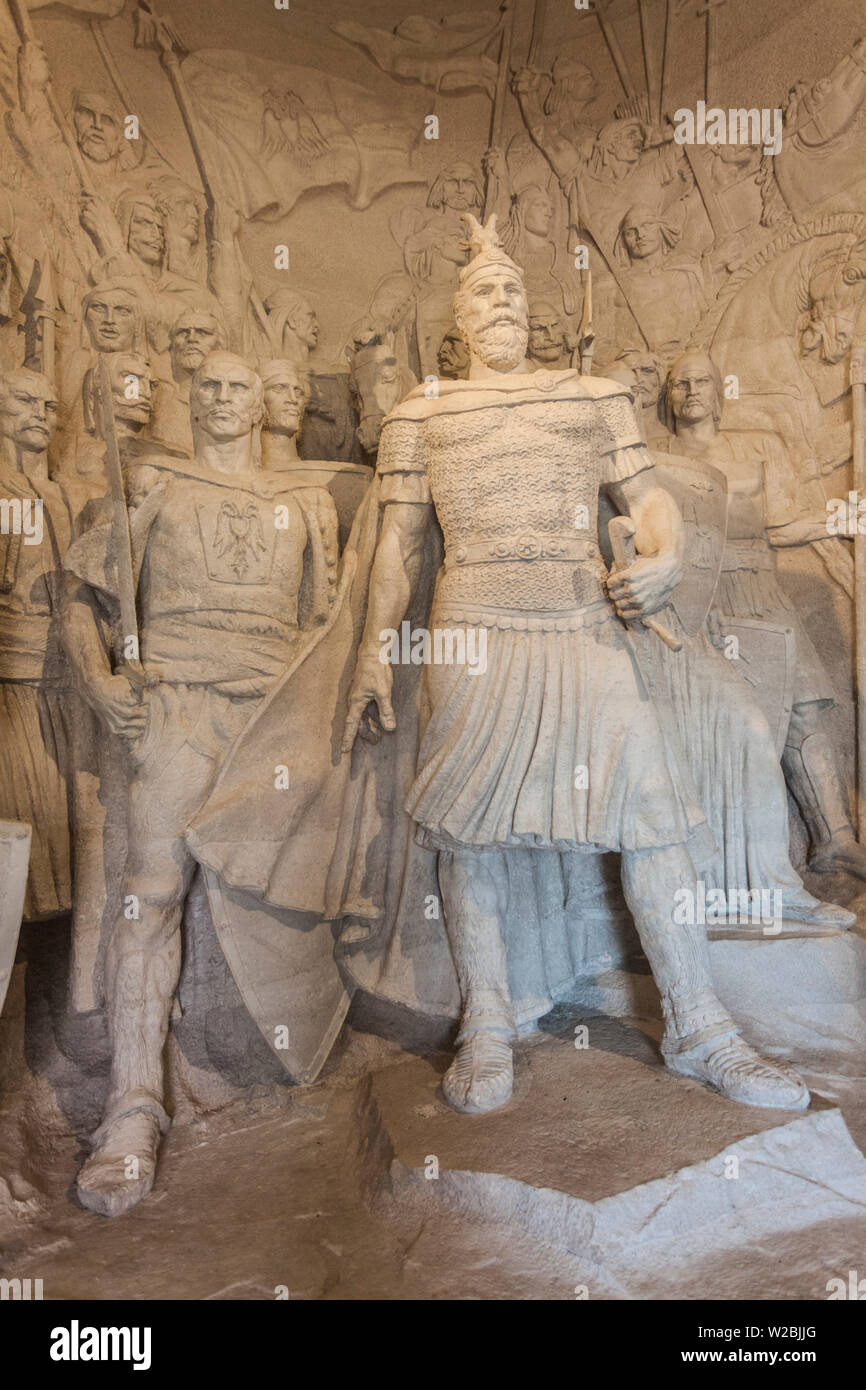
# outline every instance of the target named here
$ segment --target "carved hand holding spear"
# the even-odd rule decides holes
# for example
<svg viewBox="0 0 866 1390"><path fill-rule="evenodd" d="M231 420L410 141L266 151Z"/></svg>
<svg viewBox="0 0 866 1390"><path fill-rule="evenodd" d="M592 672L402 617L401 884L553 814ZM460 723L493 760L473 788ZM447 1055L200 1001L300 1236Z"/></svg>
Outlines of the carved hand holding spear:
<svg viewBox="0 0 866 1390"><path fill-rule="evenodd" d="M46 102L66 147L80 185L81 193L92 195L94 191L87 174L77 141L62 113L55 97L50 79L44 87ZM36 37L26 0L8 0L10 11L22 44L35 43Z"/></svg>

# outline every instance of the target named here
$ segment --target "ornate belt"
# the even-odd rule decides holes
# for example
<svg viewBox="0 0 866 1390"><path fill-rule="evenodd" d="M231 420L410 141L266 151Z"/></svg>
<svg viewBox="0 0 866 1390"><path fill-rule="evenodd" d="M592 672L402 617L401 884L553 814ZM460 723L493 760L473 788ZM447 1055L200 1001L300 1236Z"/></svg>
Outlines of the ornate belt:
<svg viewBox="0 0 866 1390"><path fill-rule="evenodd" d="M446 571L467 565L512 561L552 560L574 562L599 560L600 549L594 541L569 535L545 534L540 536L526 533L516 537L487 538L482 540L466 541L447 550L444 565Z"/></svg>

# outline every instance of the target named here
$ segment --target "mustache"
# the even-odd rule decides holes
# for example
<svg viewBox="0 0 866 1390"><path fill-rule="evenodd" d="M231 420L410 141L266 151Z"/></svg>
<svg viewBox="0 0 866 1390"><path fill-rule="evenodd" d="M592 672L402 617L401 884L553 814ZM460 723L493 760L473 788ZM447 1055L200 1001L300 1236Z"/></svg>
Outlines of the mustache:
<svg viewBox="0 0 866 1390"><path fill-rule="evenodd" d="M508 332L512 334L528 334L529 330L528 321L512 314L500 314L487 320L476 329L477 337L482 338L492 335Z"/></svg>
<svg viewBox="0 0 866 1390"><path fill-rule="evenodd" d="M501 310L492 311L484 321L485 326L502 323L512 324L515 326L528 327L528 318L521 314L509 309L499 309Z"/></svg>

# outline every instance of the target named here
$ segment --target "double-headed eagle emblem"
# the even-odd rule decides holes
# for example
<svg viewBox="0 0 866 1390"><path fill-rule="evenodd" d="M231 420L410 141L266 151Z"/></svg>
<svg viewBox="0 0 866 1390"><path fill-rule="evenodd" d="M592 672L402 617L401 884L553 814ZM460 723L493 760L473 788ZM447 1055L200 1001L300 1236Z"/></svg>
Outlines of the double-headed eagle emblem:
<svg viewBox="0 0 866 1390"><path fill-rule="evenodd" d="M240 581L245 577L248 569L266 553L266 548L260 515L255 501L251 500L243 508L229 498L222 502L217 518L213 545L216 556L221 560L225 560Z"/></svg>

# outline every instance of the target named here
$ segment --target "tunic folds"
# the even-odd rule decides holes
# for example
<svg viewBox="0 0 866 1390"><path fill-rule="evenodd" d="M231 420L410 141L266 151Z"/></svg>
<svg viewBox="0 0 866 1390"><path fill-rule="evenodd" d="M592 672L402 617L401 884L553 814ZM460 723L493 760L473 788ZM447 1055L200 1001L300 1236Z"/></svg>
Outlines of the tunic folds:
<svg viewBox="0 0 866 1390"><path fill-rule="evenodd" d="M435 402L413 393L386 421L379 450L384 502L434 503L447 550L429 621L430 626L476 636L466 649L483 654L484 661L429 664L424 672L423 734L416 777L405 803L428 847L487 849L521 846L562 850L645 850L687 842L705 818L680 751L666 742L653 704L643 688L626 631L601 586L606 572L596 541L598 488L633 477L653 465L638 432L629 396L619 384L566 371L441 384Z"/></svg>

